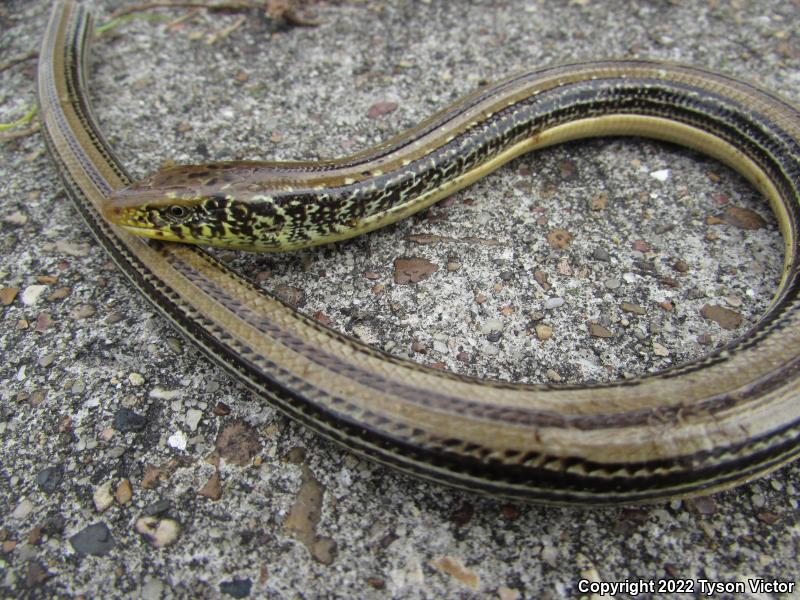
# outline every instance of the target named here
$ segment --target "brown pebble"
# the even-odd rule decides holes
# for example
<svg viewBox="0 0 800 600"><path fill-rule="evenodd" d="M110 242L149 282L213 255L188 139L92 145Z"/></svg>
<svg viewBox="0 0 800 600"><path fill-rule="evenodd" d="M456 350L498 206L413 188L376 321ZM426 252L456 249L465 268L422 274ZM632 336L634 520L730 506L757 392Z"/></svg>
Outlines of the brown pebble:
<svg viewBox="0 0 800 600"><path fill-rule="evenodd" d="M29 533L27 537L29 544L33 545L37 545L41 542L42 538L42 527L38 525L33 527Z"/></svg>
<svg viewBox="0 0 800 600"><path fill-rule="evenodd" d="M45 397L45 392L39 389L32 392L29 399L29 404L34 408L40 405L44 401Z"/></svg>
<svg viewBox="0 0 800 600"><path fill-rule="evenodd" d="M385 290L385 285L383 284L379 283L374 285L371 289L371 291L374 295L378 295L382 294Z"/></svg>
<svg viewBox="0 0 800 600"><path fill-rule="evenodd" d="M37 283L47 285L51 285L57 283L59 277L55 276L45 275L41 275L36 277Z"/></svg>
<svg viewBox="0 0 800 600"><path fill-rule="evenodd" d="M94 307L90 305L86 304L80 304L71 310L69 313L70 318L77 320L82 319L88 318L94 315L96 311Z"/></svg>
<svg viewBox="0 0 800 600"><path fill-rule="evenodd" d="M280 300L292 307L301 307L305 304L306 298L305 292L301 289L296 287L282 284L275 287L273 291L274 295Z"/></svg>
<svg viewBox="0 0 800 600"><path fill-rule="evenodd" d="M591 198L590 203L590 209L596 211L600 211L605 209L608 201L608 192L601 192L596 194Z"/></svg>
<svg viewBox="0 0 800 600"><path fill-rule="evenodd" d="M37 315L36 322L34 329L37 332L44 332L50 325L52 321L51 315L48 313L41 313Z"/></svg>
<svg viewBox="0 0 800 600"><path fill-rule="evenodd" d="M538 339L542 341L545 341L551 338L553 333L553 329L552 326L544 324L536 324L535 327L535 332Z"/></svg>
<svg viewBox="0 0 800 600"><path fill-rule="evenodd" d="M426 279L437 270L437 266L431 262L422 258L411 257L409 258L400 258L396 259L394 265L395 269L394 276L394 281L399 285L406 285L416 283Z"/></svg>
<svg viewBox="0 0 800 600"><path fill-rule="evenodd" d="M680 283L675 279L670 277L662 277L660 280L661 283L666 286L672 288L676 288L680 287Z"/></svg>
<svg viewBox="0 0 800 600"><path fill-rule="evenodd" d="M675 308L674 307L673 303L668 301L664 301L659 304L659 305L663 310L667 311L671 311Z"/></svg>
<svg viewBox="0 0 800 600"><path fill-rule="evenodd" d="M7 540L2 543L2 552L5 554L9 554L14 550L17 545L17 540Z"/></svg>
<svg viewBox="0 0 800 600"><path fill-rule="evenodd" d="M465 503L450 515L450 520L458 527L463 527L471 520L474 514L474 506L468 503Z"/></svg>
<svg viewBox="0 0 800 600"><path fill-rule="evenodd" d="M458 271L461 267L462 266L460 262L452 261L451 261L447 263L446 267L448 272L453 272Z"/></svg>
<svg viewBox="0 0 800 600"><path fill-rule="evenodd" d="M328 537L318 537L313 543L311 549L312 557L323 565L329 565L333 563L338 553L338 547L335 541Z"/></svg>
<svg viewBox="0 0 800 600"><path fill-rule="evenodd" d="M632 245L632 249L639 252L643 253L650 252L651 248L647 242L643 240L639 239L634 241Z"/></svg>
<svg viewBox="0 0 800 600"><path fill-rule="evenodd" d="M124 319L124 315L119 311L115 311L106 316L105 322L109 324L115 324L122 321Z"/></svg>
<svg viewBox="0 0 800 600"><path fill-rule="evenodd" d="M411 347L413 352L421 354L427 352L428 348L427 343L420 341L413 341Z"/></svg>
<svg viewBox="0 0 800 600"><path fill-rule="evenodd" d="M472 362L472 356L467 352L460 352L456 355L456 359L460 362L468 364Z"/></svg>
<svg viewBox="0 0 800 600"><path fill-rule="evenodd" d="M719 324L723 329L730 330L736 329L741 323L743 319L742 315L739 313L721 306L715 305L705 304L699 312L705 318L713 321Z"/></svg>
<svg viewBox="0 0 800 600"><path fill-rule="evenodd" d="M537 283L541 286L544 291L548 291L551 287L548 280L548 275L545 271L539 270L534 270L534 278Z"/></svg>
<svg viewBox="0 0 800 600"><path fill-rule="evenodd" d="M19 288L13 287L7 287L0 289L0 304L7 306L11 304L19 293Z"/></svg>
<svg viewBox="0 0 800 600"><path fill-rule="evenodd" d="M220 499L222 494L221 480L220 475L218 470L215 470L203 487L199 490L198 494L208 498L213 501L216 501Z"/></svg>
<svg viewBox="0 0 800 600"><path fill-rule="evenodd" d="M217 416L225 416L230 414L231 410L229 406L223 402L217 402L213 409L213 413Z"/></svg>
<svg viewBox="0 0 800 600"><path fill-rule="evenodd" d="M390 101L382 101L374 104L368 109L367 115L369 118L374 119L394 112L398 107L398 103Z"/></svg>
<svg viewBox="0 0 800 600"><path fill-rule="evenodd" d="M327 326L331 324L331 320L323 311L319 310L313 313L313 319L322 324Z"/></svg>
<svg viewBox="0 0 800 600"><path fill-rule="evenodd" d="M506 519L510 521L515 521L520 517L521 513L520 509L516 505L510 504L504 504L501 508L501 515Z"/></svg>
<svg viewBox="0 0 800 600"><path fill-rule="evenodd" d="M569 159L564 159L559 161L558 166L559 174L562 179L567 180L571 180L577 176L578 172L577 166L575 162Z"/></svg>
<svg viewBox="0 0 800 600"><path fill-rule="evenodd" d="M592 336L602 338L611 338L613 334L610 330L595 322L589 322L589 331Z"/></svg>
<svg viewBox="0 0 800 600"><path fill-rule="evenodd" d="M558 228L560 229L555 229L548 233L547 238L548 243L554 248L563 249L567 248L570 244L572 240L572 235L567 230Z"/></svg>
<svg viewBox="0 0 800 600"><path fill-rule="evenodd" d="M715 514L717 511L717 506L715 500L709 496L698 496L688 501L697 511L699 513L707 516Z"/></svg>
<svg viewBox="0 0 800 600"><path fill-rule="evenodd" d="M622 302L620 306L624 312L632 313L638 315L646 315L646 310L642 307L638 305L633 304L629 302Z"/></svg>
<svg viewBox="0 0 800 600"><path fill-rule="evenodd" d="M478 293L475 298L475 302L480 305L486 302L487 300L487 296L481 293Z"/></svg>
<svg viewBox="0 0 800 600"><path fill-rule="evenodd" d="M771 512L761 512L757 514L758 519L765 523L769 524L773 524L780 520L780 516L778 514Z"/></svg>
<svg viewBox="0 0 800 600"><path fill-rule="evenodd" d="M725 220L716 216L710 215L706 217L706 223L711 226L725 224L726 222Z"/></svg>
<svg viewBox="0 0 800 600"><path fill-rule="evenodd" d="M376 280L380 278L380 276L377 272L371 271L367 271L364 273L364 277L369 280Z"/></svg>
<svg viewBox="0 0 800 600"><path fill-rule="evenodd" d="M157 487L161 481L167 480L168 474L160 467L149 464L145 466L145 470L142 479L141 485L143 489L153 489Z"/></svg>
<svg viewBox="0 0 800 600"><path fill-rule="evenodd" d="M500 309L500 311L503 315L508 316L514 314L515 310L513 306L511 305L506 305Z"/></svg>
<svg viewBox="0 0 800 600"><path fill-rule="evenodd" d="M724 218L725 222L738 228L746 230L756 230L765 227L767 221L756 212L749 209L735 206L731 206L726 209Z"/></svg>
<svg viewBox="0 0 800 600"><path fill-rule="evenodd" d="M368 585L374 589L381 590L385 589L386 585L384 580L378 577L371 577L366 580Z"/></svg>
<svg viewBox="0 0 800 600"><path fill-rule="evenodd" d="M673 268L680 273L685 273L689 271L689 264L684 261L678 258L673 265Z"/></svg>
<svg viewBox="0 0 800 600"><path fill-rule="evenodd" d="M28 588L33 588L44 582L50 575L38 560L30 560L27 566L25 582Z"/></svg>
<svg viewBox="0 0 800 600"><path fill-rule="evenodd" d="M465 566L459 558L450 556L442 556L430 562L432 566L439 571L447 574L473 590L477 590L480 585L480 578L474 571Z"/></svg>
<svg viewBox="0 0 800 600"><path fill-rule="evenodd" d="M262 448L259 436L255 428L242 420L238 420L229 424L221 430L215 443L215 447L223 459L228 463L243 466L249 464L252 459Z"/></svg>
<svg viewBox="0 0 800 600"><path fill-rule="evenodd" d="M115 493L115 498L118 504L124 505L131 501L132 497L132 487L130 481L126 478L120 481L116 488Z"/></svg>

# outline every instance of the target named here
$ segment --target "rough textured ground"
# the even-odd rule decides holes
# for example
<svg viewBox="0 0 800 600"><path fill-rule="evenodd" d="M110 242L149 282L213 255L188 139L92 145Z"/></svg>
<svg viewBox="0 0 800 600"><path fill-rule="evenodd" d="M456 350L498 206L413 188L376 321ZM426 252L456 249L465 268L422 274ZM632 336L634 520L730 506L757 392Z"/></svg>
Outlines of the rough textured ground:
<svg viewBox="0 0 800 600"><path fill-rule="evenodd" d="M0 285L3 289L0 330L0 590L8 597L80 594L89 597L460 597L541 598L579 595L578 580L698 579L742 582L748 577L798 581L800 467L790 466L747 486L708 498L643 507L584 510L513 505L421 483L359 459L280 416L203 358L142 300L103 255L66 199L38 134L0 144ZM654 371L694 358L746 331L770 301L781 267L781 239L767 207L738 176L714 161L657 142L613 139L570 144L527 156L417 218L351 242L291 256L223 255L262 284L332 326L400 356L469 374L520 381L600 381ZM595 2L495 2L345 2L316 4L317 28L281 27L254 11L230 14L153 10L106 33L93 46L92 83L96 112L113 147L136 175L144 175L170 159L317 158L354 152L399 131L481 84L526 67L581 58L638 56L692 63L742 76L800 102L800 2ZM0 63L37 48L50 3L17 0L0 6ZM0 122L14 121L33 103L34 60L0 72ZM396 260L410 258L437 269L418 284L396 282ZM89 2L102 25L123 2ZM730 310L714 321L699 314L705 304Z"/></svg>

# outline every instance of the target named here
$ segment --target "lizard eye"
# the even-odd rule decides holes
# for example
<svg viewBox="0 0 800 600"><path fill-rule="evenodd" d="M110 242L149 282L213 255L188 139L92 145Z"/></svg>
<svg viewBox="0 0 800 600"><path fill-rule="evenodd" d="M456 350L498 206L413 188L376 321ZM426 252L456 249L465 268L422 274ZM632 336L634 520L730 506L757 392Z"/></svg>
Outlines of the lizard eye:
<svg viewBox="0 0 800 600"><path fill-rule="evenodd" d="M169 207L167 212L168 216L175 220L181 220L188 216L189 211L186 207L178 205L173 205Z"/></svg>

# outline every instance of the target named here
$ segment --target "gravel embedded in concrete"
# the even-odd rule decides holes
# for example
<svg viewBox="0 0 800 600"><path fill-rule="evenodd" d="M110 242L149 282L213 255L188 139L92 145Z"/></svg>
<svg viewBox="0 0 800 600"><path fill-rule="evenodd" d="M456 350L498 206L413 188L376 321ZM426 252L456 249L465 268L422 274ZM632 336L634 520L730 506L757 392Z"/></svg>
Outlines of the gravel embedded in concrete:
<svg viewBox="0 0 800 600"><path fill-rule="evenodd" d="M5 596L168 597L293 597L434 598L450 597L549 598L577 595L578 579L699 578L741 582L749 576L797 580L799 467L793 465L741 488L712 497L640 507L583 510L510 504L418 481L357 457L282 417L187 345L127 282L91 237L66 197L38 134L0 144L0 345L5 359L0 367L0 592ZM350 242L288 256L217 253L221 258L314 318L393 354L469 375L542 383L604 382L654 372L698 357L744 333L768 305L780 276L782 243L769 208L740 178L715 161L666 144L617 138L568 144L525 156L425 213ZM748 79L800 102L800 50L796 4L783 2L553 3L499 0L492 2L315 2L319 26L281 27L256 12L218 13L154 10L118 25L93 43L90 83L95 110L111 145L134 175L143 176L170 159L180 162L243 158L309 159L354 153L413 124L483 83L532 66L603 56L639 56L697 64ZM0 5L2 63L37 48L49 8L47 0L11 0ZM0 122L14 121L33 104L35 63L29 59L0 72ZM86 0L102 25L122 1ZM121 413L147 418L143 427L120 424ZM611 338L590 335L592 322L614 334ZM310 513L297 506L310 497Z"/></svg>

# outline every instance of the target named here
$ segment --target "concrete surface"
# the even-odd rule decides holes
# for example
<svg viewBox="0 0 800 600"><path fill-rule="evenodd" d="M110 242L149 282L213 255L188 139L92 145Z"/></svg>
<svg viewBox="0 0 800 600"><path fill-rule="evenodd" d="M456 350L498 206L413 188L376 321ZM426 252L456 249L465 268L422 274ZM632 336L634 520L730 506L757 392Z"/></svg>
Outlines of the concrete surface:
<svg viewBox="0 0 800 600"><path fill-rule="evenodd" d="M754 577L798 582L798 465L715 497L638 507L581 510L520 505L459 493L372 465L302 429L259 401L177 337L106 259L66 198L38 134L0 144L0 288L19 288L2 294L0 390L0 590L4 596L366 598L551 598L580 596L580 579L604 581L685 579L732 582ZM222 255L236 267L329 325L396 354L459 372L518 381L600 381L659 370L697 357L743 332L768 305L781 269L781 240L768 209L743 180L713 160L662 143L614 139L576 143L526 156L425 214L351 242L289 256ZM399 131L483 83L528 67L583 58L641 56L695 64L741 76L800 102L800 2L546 2L497 0L481 2L314 2L317 28L279 26L254 11L227 14L154 9L107 32L93 46L91 84L95 109L110 142L135 175L144 175L170 159L182 162L239 158L309 159L353 152ZM0 6L0 63L38 47L50 2L15 0ZM35 61L29 60L0 72L0 122L14 121L34 102ZM426 279L412 285L395 282L396 261L405 257L437 267ZM125 1L88 1L101 24ZM711 319L700 315L704 305L726 308Z"/></svg>

